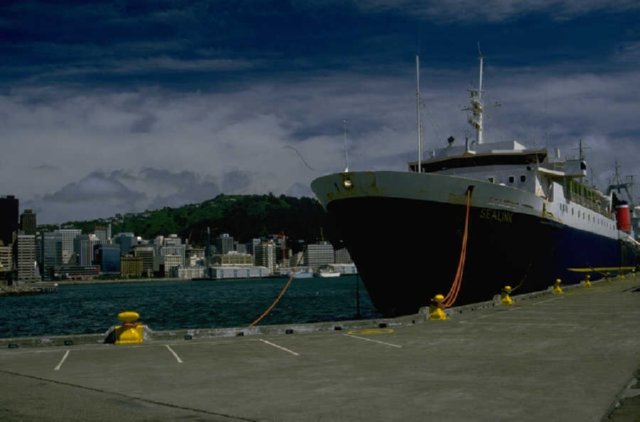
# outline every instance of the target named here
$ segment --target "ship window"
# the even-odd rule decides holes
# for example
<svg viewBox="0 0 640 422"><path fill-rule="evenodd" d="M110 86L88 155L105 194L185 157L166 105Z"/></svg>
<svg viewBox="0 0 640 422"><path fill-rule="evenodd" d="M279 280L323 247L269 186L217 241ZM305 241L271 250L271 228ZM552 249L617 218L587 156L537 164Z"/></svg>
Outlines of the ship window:
<svg viewBox="0 0 640 422"><path fill-rule="evenodd" d="M521 175L520 178L520 182L524 183L525 181L526 183L526 177L525 175Z"/></svg>
<svg viewBox="0 0 640 422"><path fill-rule="evenodd" d="M513 184L515 181L515 176L509 176L508 179L508 183Z"/></svg>
<svg viewBox="0 0 640 422"><path fill-rule="evenodd" d="M574 215L574 210L575 209L571 208L571 215Z"/></svg>

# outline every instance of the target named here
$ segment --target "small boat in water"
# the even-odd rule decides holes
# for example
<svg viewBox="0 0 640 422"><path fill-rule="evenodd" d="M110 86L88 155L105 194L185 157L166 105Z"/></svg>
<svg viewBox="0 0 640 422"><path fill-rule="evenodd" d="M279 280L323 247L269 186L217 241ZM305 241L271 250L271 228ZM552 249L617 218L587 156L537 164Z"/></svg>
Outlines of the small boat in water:
<svg viewBox="0 0 640 422"><path fill-rule="evenodd" d="M292 271L293 273L293 278L296 279L302 279L313 278L314 274L312 270L310 269L299 269L301 270L296 270Z"/></svg>
<svg viewBox="0 0 640 422"><path fill-rule="evenodd" d="M327 267L322 267L318 269L316 275L323 278L331 278L338 277L342 274L330 267L326 266Z"/></svg>

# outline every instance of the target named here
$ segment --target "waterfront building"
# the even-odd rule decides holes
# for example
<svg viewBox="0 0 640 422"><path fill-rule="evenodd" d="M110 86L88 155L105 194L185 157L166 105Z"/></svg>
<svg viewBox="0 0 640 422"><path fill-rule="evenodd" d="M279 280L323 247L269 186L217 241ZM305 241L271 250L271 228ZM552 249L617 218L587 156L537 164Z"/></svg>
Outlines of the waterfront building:
<svg viewBox="0 0 640 422"><path fill-rule="evenodd" d="M186 245L165 245L167 246L162 246L159 250L160 263L163 263L162 257L168 255L176 255L180 257L180 265L184 265L185 258L186 252ZM165 266L165 270L167 269Z"/></svg>
<svg viewBox="0 0 640 422"><path fill-rule="evenodd" d="M167 237L164 237L161 244L163 246L178 246L182 245L182 239L175 234L171 234Z"/></svg>
<svg viewBox="0 0 640 422"><path fill-rule="evenodd" d="M111 242L111 224L110 222L107 226L101 225L96 225L94 228L94 233L98 238L101 244L110 244Z"/></svg>
<svg viewBox="0 0 640 422"><path fill-rule="evenodd" d="M36 256L36 235L20 234L17 237L17 243L16 247L17 253L17 257L16 261L17 267L17 279L21 282L30 282L37 281L38 276Z"/></svg>
<svg viewBox="0 0 640 422"><path fill-rule="evenodd" d="M18 224L19 202L17 198L11 194L7 196L0 197L0 241L2 241L4 246L12 246L18 231Z"/></svg>
<svg viewBox="0 0 640 422"><path fill-rule="evenodd" d="M187 267L202 266L206 266L205 255L205 249L192 246L193 245L187 245L185 251L185 263Z"/></svg>
<svg viewBox="0 0 640 422"><path fill-rule="evenodd" d="M90 266L94 264L95 258L95 246L102 243L98 236L94 234L89 234L87 235L81 235L77 236L74 240L74 252L77 258L77 264L81 266Z"/></svg>
<svg viewBox="0 0 640 422"><path fill-rule="evenodd" d="M122 278L138 278L142 277L144 268L143 263L143 256L125 256L121 258L121 267L120 272Z"/></svg>
<svg viewBox="0 0 640 422"><path fill-rule="evenodd" d="M217 266L221 265L244 266L254 266L254 257L249 254L244 254L233 251L223 255L214 255L212 258L212 264Z"/></svg>
<svg viewBox="0 0 640 422"><path fill-rule="evenodd" d="M210 269L212 279L231 279L254 278L260 278L269 276L272 272L272 271L265 267L261 266L212 266Z"/></svg>
<svg viewBox="0 0 640 422"><path fill-rule="evenodd" d="M315 244L308 244L305 249L304 254L304 265L311 268L315 271L322 266L334 263L335 259L333 246L328 242L322 242Z"/></svg>
<svg viewBox="0 0 640 422"><path fill-rule="evenodd" d="M215 245L217 254L222 255L226 254L234 250L234 238L225 232L215 239Z"/></svg>
<svg viewBox="0 0 640 422"><path fill-rule="evenodd" d="M36 221L36 214L30 209L25 209L20 216L20 230L23 234L30 235L35 235L37 226Z"/></svg>
<svg viewBox="0 0 640 422"><path fill-rule="evenodd" d="M154 260L156 255L154 246L144 245L137 245L133 251L135 257L141 257L143 264L142 270L142 274L147 277L151 277L154 272Z"/></svg>
<svg viewBox="0 0 640 422"><path fill-rule="evenodd" d="M62 246L62 234L57 231L49 232L42 233L41 244L40 242L41 251L40 253L41 261L39 262L42 279L46 281L52 280L53 274L56 267L61 267L63 263Z"/></svg>
<svg viewBox="0 0 640 422"><path fill-rule="evenodd" d="M203 266L191 266L187 267L179 266L177 267L173 267L169 273L170 277L178 278L188 280L196 278L204 278L205 276L206 268Z"/></svg>
<svg viewBox="0 0 640 422"><path fill-rule="evenodd" d="M12 255L12 251L10 246L0 246L0 285L6 285L11 283L12 279L13 260Z"/></svg>
<svg viewBox="0 0 640 422"><path fill-rule="evenodd" d="M335 263L338 264L352 264L353 262L347 249L346 248L342 248L335 251Z"/></svg>
<svg viewBox="0 0 640 422"><path fill-rule="evenodd" d="M54 268L53 279L68 280L91 280L95 278L100 275L100 267L96 265L83 266L79 265L63 264L62 266Z"/></svg>
<svg viewBox="0 0 640 422"><path fill-rule="evenodd" d="M255 253L256 247L262 243L262 240L258 238L254 238L249 242L245 244L246 246L246 252L255 256Z"/></svg>
<svg viewBox="0 0 640 422"><path fill-rule="evenodd" d="M276 247L273 241L265 241L256 246L254 250L255 265L259 266L263 266L269 269L271 274L275 272L276 266Z"/></svg>
<svg viewBox="0 0 640 422"><path fill-rule="evenodd" d="M120 270L120 247L117 245L106 245L100 244L96 246L96 264L100 266L101 273L106 274L119 274Z"/></svg>
<svg viewBox="0 0 640 422"><path fill-rule="evenodd" d="M332 271L340 273L342 275L353 275L358 273L355 264L351 263L338 263L334 264L329 264L329 267Z"/></svg>
<svg viewBox="0 0 640 422"><path fill-rule="evenodd" d="M76 264L76 256L74 252L74 239L83 233L80 229L59 229L55 231L60 235L60 237L62 244L62 264Z"/></svg>
<svg viewBox="0 0 640 422"><path fill-rule="evenodd" d="M118 233L114 238L115 244L120 245L120 255L123 256L128 255L133 247L137 244L137 239L134 233L128 232L124 232L122 233Z"/></svg>
<svg viewBox="0 0 640 422"><path fill-rule="evenodd" d="M2 267L2 271L6 273L6 272L10 272L14 270L13 255L13 250L12 246L0 246L0 266Z"/></svg>
<svg viewBox="0 0 640 422"><path fill-rule="evenodd" d="M165 275L169 275L172 269L177 267L184 266L184 260L182 256L177 254L165 254L161 256L161 263L163 266Z"/></svg>

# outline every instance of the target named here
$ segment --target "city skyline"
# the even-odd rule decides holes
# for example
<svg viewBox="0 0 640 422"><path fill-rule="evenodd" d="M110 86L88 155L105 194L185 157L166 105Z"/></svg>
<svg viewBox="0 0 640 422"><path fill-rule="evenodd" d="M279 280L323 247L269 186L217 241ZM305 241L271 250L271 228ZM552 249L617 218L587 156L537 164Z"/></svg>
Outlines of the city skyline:
<svg viewBox="0 0 640 422"><path fill-rule="evenodd" d="M500 108L487 107L486 141L518 139L529 146L559 147L564 155L576 155L579 140L584 142L595 185L606 188L618 160L623 174L637 174L636 156L640 153L637 90L640 80L640 6L637 2L573 1L488 1L481 7L470 1L399 1L374 0L358 2L296 1L224 2L220 1L94 2L89 3L33 1L6 3L0 7L0 113L6 157L0 160L0 175L6 182L3 194L21 198L21 208L34 209L40 223L59 223L203 201L221 193L311 195L308 182L322 174L345 169L343 120L347 120L350 169L405 169L407 160L415 159L415 53L420 53L426 150L445 146L447 137L474 137L466 122L467 90L477 84L477 42L485 55L485 97L487 104L500 103Z"/></svg>

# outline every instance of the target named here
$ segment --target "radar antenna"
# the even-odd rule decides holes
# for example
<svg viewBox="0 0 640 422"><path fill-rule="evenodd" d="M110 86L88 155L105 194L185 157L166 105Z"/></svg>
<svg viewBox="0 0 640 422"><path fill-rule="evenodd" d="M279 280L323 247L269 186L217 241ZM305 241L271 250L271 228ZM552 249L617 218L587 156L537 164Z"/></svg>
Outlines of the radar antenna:
<svg viewBox="0 0 640 422"><path fill-rule="evenodd" d="M478 44L479 66L479 77L478 88L475 90L470 90L470 100L471 106L467 110L471 111L468 121L476 130L476 144L481 145L483 142L483 115L484 105L482 102L483 67L483 56L481 52L479 42Z"/></svg>

